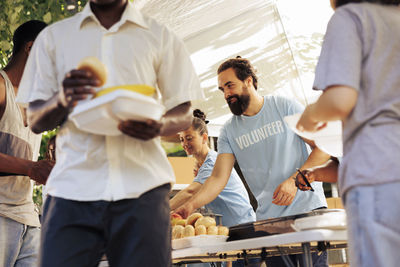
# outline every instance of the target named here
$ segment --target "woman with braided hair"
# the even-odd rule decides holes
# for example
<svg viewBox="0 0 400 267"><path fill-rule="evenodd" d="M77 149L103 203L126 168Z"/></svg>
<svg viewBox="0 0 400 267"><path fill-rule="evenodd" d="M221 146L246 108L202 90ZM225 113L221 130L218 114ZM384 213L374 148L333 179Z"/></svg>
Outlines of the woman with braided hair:
<svg viewBox="0 0 400 267"><path fill-rule="evenodd" d="M188 155L192 155L196 159L198 168L196 176L193 182L188 187L181 191L173 198L170 201L171 210L174 210L183 204L199 191L202 185L207 179L211 175L215 162L218 153L210 149L208 145L208 131L206 125L208 122L204 113L201 110L197 109L193 111L193 118L191 127L186 130L179 133L181 144ZM229 226L247 222L255 221L255 214L250 203L248 194L243 184L235 170L232 170L230 177L223 191L211 202L205 206L217 214L222 214L222 225Z"/></svg>

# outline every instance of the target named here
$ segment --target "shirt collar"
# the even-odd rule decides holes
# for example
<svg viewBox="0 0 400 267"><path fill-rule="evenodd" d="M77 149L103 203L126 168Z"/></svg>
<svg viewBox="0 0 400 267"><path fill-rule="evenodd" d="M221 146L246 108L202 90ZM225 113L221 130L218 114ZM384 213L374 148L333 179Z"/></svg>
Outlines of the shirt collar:
<svg viewBox="0 0 400 267"><path fill-rule="evenodd" d="M128 1L125 9L123 13L119 22L118 23L122 25L123 24L127 21L137 24L137 25L147 29L149 28L147 24L144 19L143 15L138 11L130 1ZM93 20L99 23L98 20L92 11L90 7L90 1L88 1L84 8L79 14L80 16L78 20L78 27L81 28L87 20Z"/></svg>

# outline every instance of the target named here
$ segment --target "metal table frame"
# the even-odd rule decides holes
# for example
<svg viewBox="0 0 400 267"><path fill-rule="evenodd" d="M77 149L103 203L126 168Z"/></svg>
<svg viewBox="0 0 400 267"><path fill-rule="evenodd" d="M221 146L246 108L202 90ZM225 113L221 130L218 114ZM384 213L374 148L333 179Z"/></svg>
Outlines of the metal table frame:
<svg viewBox="0 0 400 267"><path fill-rule="evenodd" d="M246 263L249 258L260 258L264 261L267 257L274 256L281 256L288 267L293 266L288 260L288 255L303 253L303 264L307 267L312 267L312 263L311 252L318 251L322 251L328 249L339 249L347 247L347 230L341 230L315 229L311 230L273 235L255 238L239 240L201 247L192 247L172 251L173 264L183 264L197 262L234 261L238 259L244 259Z"/></svg>

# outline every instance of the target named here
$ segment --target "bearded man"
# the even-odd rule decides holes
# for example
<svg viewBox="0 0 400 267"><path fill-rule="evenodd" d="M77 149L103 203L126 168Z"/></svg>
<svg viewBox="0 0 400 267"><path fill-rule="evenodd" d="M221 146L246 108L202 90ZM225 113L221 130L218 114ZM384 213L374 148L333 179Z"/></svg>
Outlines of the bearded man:
<svg viewBox="0 0 400 267"><path fill-rule="evenodd" d="M218 69L218 86L223 93L233 115L225 124L222 129L218 141L218 156L212 174L203 185L200 191L190 200L180 207L176 211L185 217L195 209L212 201L224 188L236 159L250 188L259 203L256 212L257 220L261 220L302 213L327 206L321 182L312 182L313 191L298 191L295 184L296 168L305 169L325 163L329 159L329 155L321 151L312 141L303 139L288 128L283 119L286 116L302 112L303 108L300 104L290 99L277 96L261 96L257 91L257 77L253 67L247 59L235 58L223 62ZM314 266L327 266L326 259L326 252L321 255L313 255ZM267 265L276 266L285 266L279 257L268 258ZM312 149L311 154L306 144ZM299 260L294 257L293 261Z"/></svg>

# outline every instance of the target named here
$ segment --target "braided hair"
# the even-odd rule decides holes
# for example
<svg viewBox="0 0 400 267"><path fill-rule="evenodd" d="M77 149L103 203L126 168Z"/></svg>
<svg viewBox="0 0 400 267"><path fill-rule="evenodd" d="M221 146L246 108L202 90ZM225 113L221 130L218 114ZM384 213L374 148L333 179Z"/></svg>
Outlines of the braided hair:
<svg viewBox="0 0 400 267"><path fill-rule="evenodd" d="M208 130L206 124L210 121L206 120L206 115L200 109L196 109L193 111L193 115L192 126L195 131L199 132L200 135L202 135L205 133L209 134L208 133Z"/></svg>

